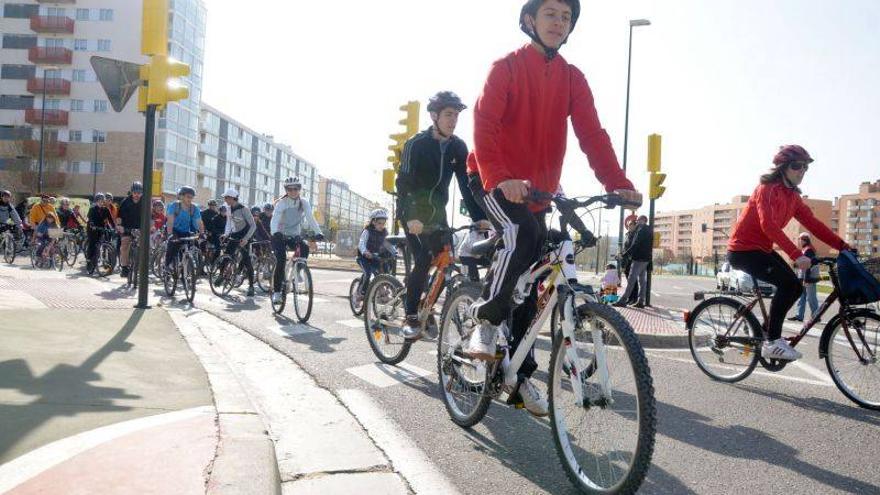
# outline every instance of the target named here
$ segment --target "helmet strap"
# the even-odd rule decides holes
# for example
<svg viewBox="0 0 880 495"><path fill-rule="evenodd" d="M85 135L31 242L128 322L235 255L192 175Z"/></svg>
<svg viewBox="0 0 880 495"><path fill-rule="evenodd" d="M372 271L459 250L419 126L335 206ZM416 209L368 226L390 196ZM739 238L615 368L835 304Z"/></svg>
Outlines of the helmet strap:
<svg viewBox="0 0 880 495"><path fill-rule="evenodd" d="M435 120L432 115L433 127L433 128L444 140L446 139L450 139L452 135L452 134L446 135L441 129L439 125L439 117Z"/></svg>
<svg viewBox="0 0 880 495"><path fill-rule="evenodd" d="M534 24L534 17L531 22L526 21L529 26L527 33L533 41L539 45L543 50L547 61L552 61L558 54L559 48L552 48L545 44L538 34ZM568 38L566 37L562 44L566 43ZM529 14L526 14L530 17L533 17Z"/></svg>

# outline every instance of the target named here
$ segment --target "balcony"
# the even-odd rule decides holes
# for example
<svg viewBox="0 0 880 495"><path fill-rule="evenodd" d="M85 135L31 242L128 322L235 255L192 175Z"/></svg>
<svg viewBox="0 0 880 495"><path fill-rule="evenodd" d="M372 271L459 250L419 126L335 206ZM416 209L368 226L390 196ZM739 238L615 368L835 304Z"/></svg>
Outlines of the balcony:
<svg viewBox="0 0 880 495"><path fill-rule="evenodd" d="M27 87L27 91L33 94L60 95L70 95L71 89L71 82L67 80L59 78L32 78L28 80Z"/></svg>
<svg viewBox="0 0 880 495"><path fill-rule="evenodd" d="M73 55L72 50L61 47L30 47L28 54L28 60L35 64L61 64L68 65L72 63Z"/></svg>
<svg viewBox="0 0 880 495"><path fill-rule="evenodd" d="M40 33L63 34L74 34L75 21L71 18L62 16L49 16L35 15L30 18L30 26L31 30Z"/></svg>
<svg viewBox="0 0 880 495"><path fill-rule="evenodd" d="M69 121L69 112L64 110L47 110L45 112L45 125L52 126L67 126ZM41 117L42 109L28 109L26 111L25 120L28 124L39 125L41 121Z"/></svg>
<svg viewBox="0 0 880 495"><path fill-rule="evenodd" d="M66 156L67 148L67 143L53 139L46 139L44 143L44 156L52 158L62 158ZM39 157L40 140L28 140L24 142L24 150L28 156Z"/></svg>

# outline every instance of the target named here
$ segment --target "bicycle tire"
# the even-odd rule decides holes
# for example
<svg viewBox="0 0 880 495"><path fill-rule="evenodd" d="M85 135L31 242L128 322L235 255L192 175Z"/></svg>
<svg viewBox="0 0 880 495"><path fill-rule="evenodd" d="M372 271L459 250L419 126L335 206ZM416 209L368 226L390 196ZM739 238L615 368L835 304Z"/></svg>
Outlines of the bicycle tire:
<svg viewBox="0 0 880 495"><path fill-rule="evenodd" d="M728 346L717 347L717 340L706 341L709 337L705 335L696 335L696 326L706 321L706 325L717 332L718 325L712 326L710 322L724 317L724 308L735 315L744 309L744 304L738 300L723 296L708 299L700 303L693 311L687 324L689 349L696 364L705 374L714 380L729 383L733 383L743 380L753 372L760 360L760 349L757 345L753 348L747 346L737 347L731 346L732 353L726 353L722 350ZM740 372L729 375L724 375L709 366L702 355L708 358L715 356L719 364L718 369L732 368L731 364L725 363L724 359L728 355L734 357L738 354L748 360ZM762 335L761 326L753 312L746 312L744 321L747 325L752 338L759 339ZM709 352L700 354L698 351L703 349L710 342ZM741 326L737 331L745 328ZM713 306L715 311L713 316Z"/></svg>
<svg viewBox="0 0 880 495"><path fill-rule="evenodd" d="M373 352L380 361L386 364L394 365L403 361L411 350L412 342L406 340L402 334L403 312L403 299L405 295L405 289L402 283L395 277L388 275L377 275L367 289L364 305L364 322L367 339ZM388 325L383 325L377 318L374 322L370 315L377 316L377 297L381 297L380 302L386 303L391 302L390 314L388 306L381 308L385 319L389 317L398 320L401 326L396 328L396 336L392 326L390 334ZM385 352L380 346L381 342L389 345L389 349L398 349L394 352ZM393 336L393 343L390 337Z"/></svg>
<svg viewBox="0 0 880 495"><path fill-rule="evenodd" d="M109 277L113 272L115 268L115 255L113 251L113 248L109 243L101 242L98 247L97 266L97 272L100 277Z"/></svg>
<svg viewBox="0 0 880 495"><path fill-rule="evenodd" d="M876 379L877 374L867 377L863 382L867 384L873 383L876 389L871 398L866 398L859 394L857 390L841 376L841 372L837 364L842 359L844 354L855 353L850 342L845 335L838 335L843 328L844 319L847 319L847 325L850 329L852 339L860 347L862 352L866 352L865 345L873 346L872 352L875 358L868 363L859 363L860 366L872 366L880 372L880 363L877 359L880 344L880 316L867 308L846 315L839 319L836 319L832 325L825 328L822 340L828 342L825 357L826 367L833 381L839 390L851 401L863 408L873 410L880 410L880 383ZM863 335L864 341L860 339L858 333L853 331L853 321L857 318L874 321L873 331L866 332L874 335ZM836 358L835 350L841 350L840 358ZM844 353L844 349L850 352Z"/></svg>
<svg viewBox="0 0 880 495"><path fill-rule="evenodd" d="M358 317L363 316L365 296L361 296L360 304L357 301L358 291L363 276L353 279L349 289L349 298L350 308L354 316Z"/></svg>
<svg viewBox="0 0 880 495"><path fill-rule="evenodd" d="M17 253L16 252L15 240L8 233L4 235L3 249L4 261L9 264L13 264Z"/></svg>
<svg viewBox="0 0 880 495"><path fill-rule="evenodd" d="M589 476L593 469L601 469L601 464L595 455L596 449L575 448L571 443L573 439L586 441L596 439L597 435L573 435L569 438L569 429L563 409L574 404L571 400L560 396L565 391L572 390L570 382L573 368L584 386L585 395L600 388L599 384L586 381L599 376L594 371L582 377L586 371L566 366L568 351L572 347L577 353L578 343L573 344L561 338L556 339L550 359L549 391L550 423L558 456L569 479L584 494L634 494L641 485L650 466L656 435L656 406L651 372L643 349L632 327L619 313L609 306L596 303L586 303L577 307L577 327L583 329L584 321L601 322L603 341L616 336L618 351L612 354L617 357L622 349L629 364L613 371L614 401L610 404L574 407L573 409L586 411L590 418L571 423L588 426L590 432L611 430L607 423L618 422L628 427L632 422L626 409L610 411L610 407L617 405L625 407L635 401L632 413L637 413L637 433L627 436L634 446L629 468L622 472L620 479L601 487L600 483L608 481L604 475L597 480ZM614 466L628 455L619 448L608 449L607 464L613 477ZM628 370L633 373L632 384L615 379ZM574 455L576 451L584 452L595 461L579 462ZM569 380L569 387L563 385L564 377ZM636 390L624 390L629 385ZM614 434L614 439L624 438Z"/></svg>
<svg viewBox="0 0 880 495"><path fill-rule="evenodd" d="M221 272L220 267L223 266L224 261L231 262L231 257L224 254L218 258L214 264L208 277L209 285L212 292L218 297L222 297L228 294L228 292L224 293L224 288L227 284L225 283L227 274Z"/></svg>
<svg viewBox="0 0 880 495"><path fill-rule="evenodd" d="M64 268L66 260L66 255L64 250L63 245L58 245L56 240L56 244L53 249L53 252L51 256L53 267L57 269L60 272L62 272Z"/></svg>
<svg viewBox="0 0 880 495"><path fill-rule="evenodd" d="M178 283L179 273L179 267L178 269L179 260L173 260L171 266L163 268L162 279L165 292L168 297L172 297L175 295Z"/></svg>
<svg viewBox="0 0 880 495"><path fill-rule="evenodd" d="M306 262L302 260L298 260L294 265L294 277L293 281L294 289L292 292L294 307L294 311L300 323L305 323L309 320L313 306L313 299L314 293L311 272ZM303 284L303 289L300 288L300 282L296 281L300 279Z"/></svg>
<svg viewBox="0 0 880 495"><path fill-rule="evenodd" d="M455 358L466 360L461 351L470 332L466 336L460 327L452 329L458 318L453 318L451 312L460 308L463 303L468 307L480 297L481 285L466 281L450 296L446 299L442 310L439 334L437 340L437 360L438 382L441 398L452 421L460 427L469 428L479 423L485 416L491 404L492 398L488 391L488 386L491 381L491 367L479 361L470 360L474 370L468 378L461 372L462 366ZM456 399L465 397L476 398L466 412ZM458 398L451 390L456 386L460 387ZM482 378L481 385L477 376ZM465 317L470 318L466 311ZM471 331L476 329L475 324Z"/></svg>
<svg viewBox="0 0 880 495"><path fill-rule="evenodd" d="M271 293L272 289L273 276L275 264L274 258L263 257L259 258L255 267L255 276L258 287L265 293Z"/></svg>
<svg viewBox="0 0 880 495"><path fill-rule="evenodd" d="M195 261L190 253L184 253L183 258L183 277L182 275L184 293L187 301L192 304L195 296L198 277L196 261Z"/></svg>
<svg viewBox="0 0 880 495"><path fill-rule="evenodd" d="M137 286L137 280L139 268L138 257L138 251L136 246L133 242L129 248L129 262L127 278L127 282L129 287L133 287Z"/></svg>

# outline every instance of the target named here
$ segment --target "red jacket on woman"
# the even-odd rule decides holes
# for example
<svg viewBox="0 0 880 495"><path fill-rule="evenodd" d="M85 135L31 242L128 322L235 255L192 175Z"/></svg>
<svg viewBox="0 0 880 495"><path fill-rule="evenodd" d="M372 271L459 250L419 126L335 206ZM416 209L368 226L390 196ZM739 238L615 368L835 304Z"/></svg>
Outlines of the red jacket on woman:
<svg viewBox="0 0 880 495"><path fill-rule="evenodd" d="M762 251L768 253L772 252L775 243L794 261L803 253L782 231L793 217L804 227L818 238L833 248L840 250L848 249L848 245L828 227L816 218L810 209L803 201L798 190L787 187L782 181L760 185L755 189L728 242L728 251Z"/></svg>
<svg viewBox="0 0 880 495"><path fill-rule="evenodd" d="M558 56L549 61L534 47L526 45L494 63L474 110L475 121L474 142L476 163L486 191L492 191L500 182L510 179L529 180L535 190L552 193L557 191L565 152L569 116L572 121L575 133L595 175L608 191L633 188L618 163L607 132L601 127L590 88L582 72ZM534 211L542 210L541 205L530 205Z"/></svg>

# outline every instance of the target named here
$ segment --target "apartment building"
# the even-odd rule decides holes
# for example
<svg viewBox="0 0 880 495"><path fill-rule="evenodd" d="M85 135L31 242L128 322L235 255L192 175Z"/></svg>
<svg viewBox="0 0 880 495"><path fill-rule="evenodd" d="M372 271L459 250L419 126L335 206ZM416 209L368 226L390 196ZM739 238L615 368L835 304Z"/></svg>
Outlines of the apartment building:
<svg viewBox="0 0 880 495"><path fill-rule="evenodd" d="M858 193L846 194L835 199L832 215L831 226L843 239L863 255L874 257L880 254L880 180L873 182L864 182L860 184Z"/></svg>
<svg viewBox="0 0 880 495"><path fill-rule="evenodd" d="M654 232L660 234L660 248L667 250L680 259L692 257L702 260L710 260L716 255L724 257L727 252L727 241L738 219L747 205L749 196L737 195L729 203L712 205L690 210L660 212L655 215ZM832 201L804 197L805 202L820 221L830 225L832 216ZM785 235L794 240L805 230L794 218L784 229ZM830 247L815 239L815 245L818 255L823 256L830 252ZM707 228L706 232L702 232L703 223Z"/></svg>
<svg viewBox="0 0 880 495"><path fill-rule="evenodd" d="M303 185L302 196L312 204L317 202L319 176L315 166L293 152L290 146L275 142L273 136L257 132L209 105L203 103L201 111L198 163L195 183L198 187L199 193L205 197L219 197L227 188L232 187L239 191L241 200L248 205L259 205L270 202L282 194L283 182L286 177L298 177Z"/></svg>
<svg viewBox="0 0 880 495"><path fill-rule="evenodd" d="M133 101L120 113L113 112L90 64L90 57L94 55L140 63L148 62L140 52L141 2L104 0L16 0L1 2L0 34L0 182L13 191L36 192L42 140L43 190L74 196L88 196L95 189L120 195L126 192L132 180L141 177L143 160L144 120ZM159 116L156 143L157 166L165 171L163 191L170 192L195 178L205 19L205 10L201 0L176 0L171 3L169 14L169 55L190 64L192 75L182 81L190 88L190 99L171 104Z"/></svg>
<svg viewBox="0 0 880 495"><path fill-rule="evenodd" d="M318 204L316 208L318 213L316 218L324 230L330 230L333 226L337 231L352 230L359 232L368 222L371 211L382 206L378 202L352 191L346 183L332 178L320 177Z"/></svg>

